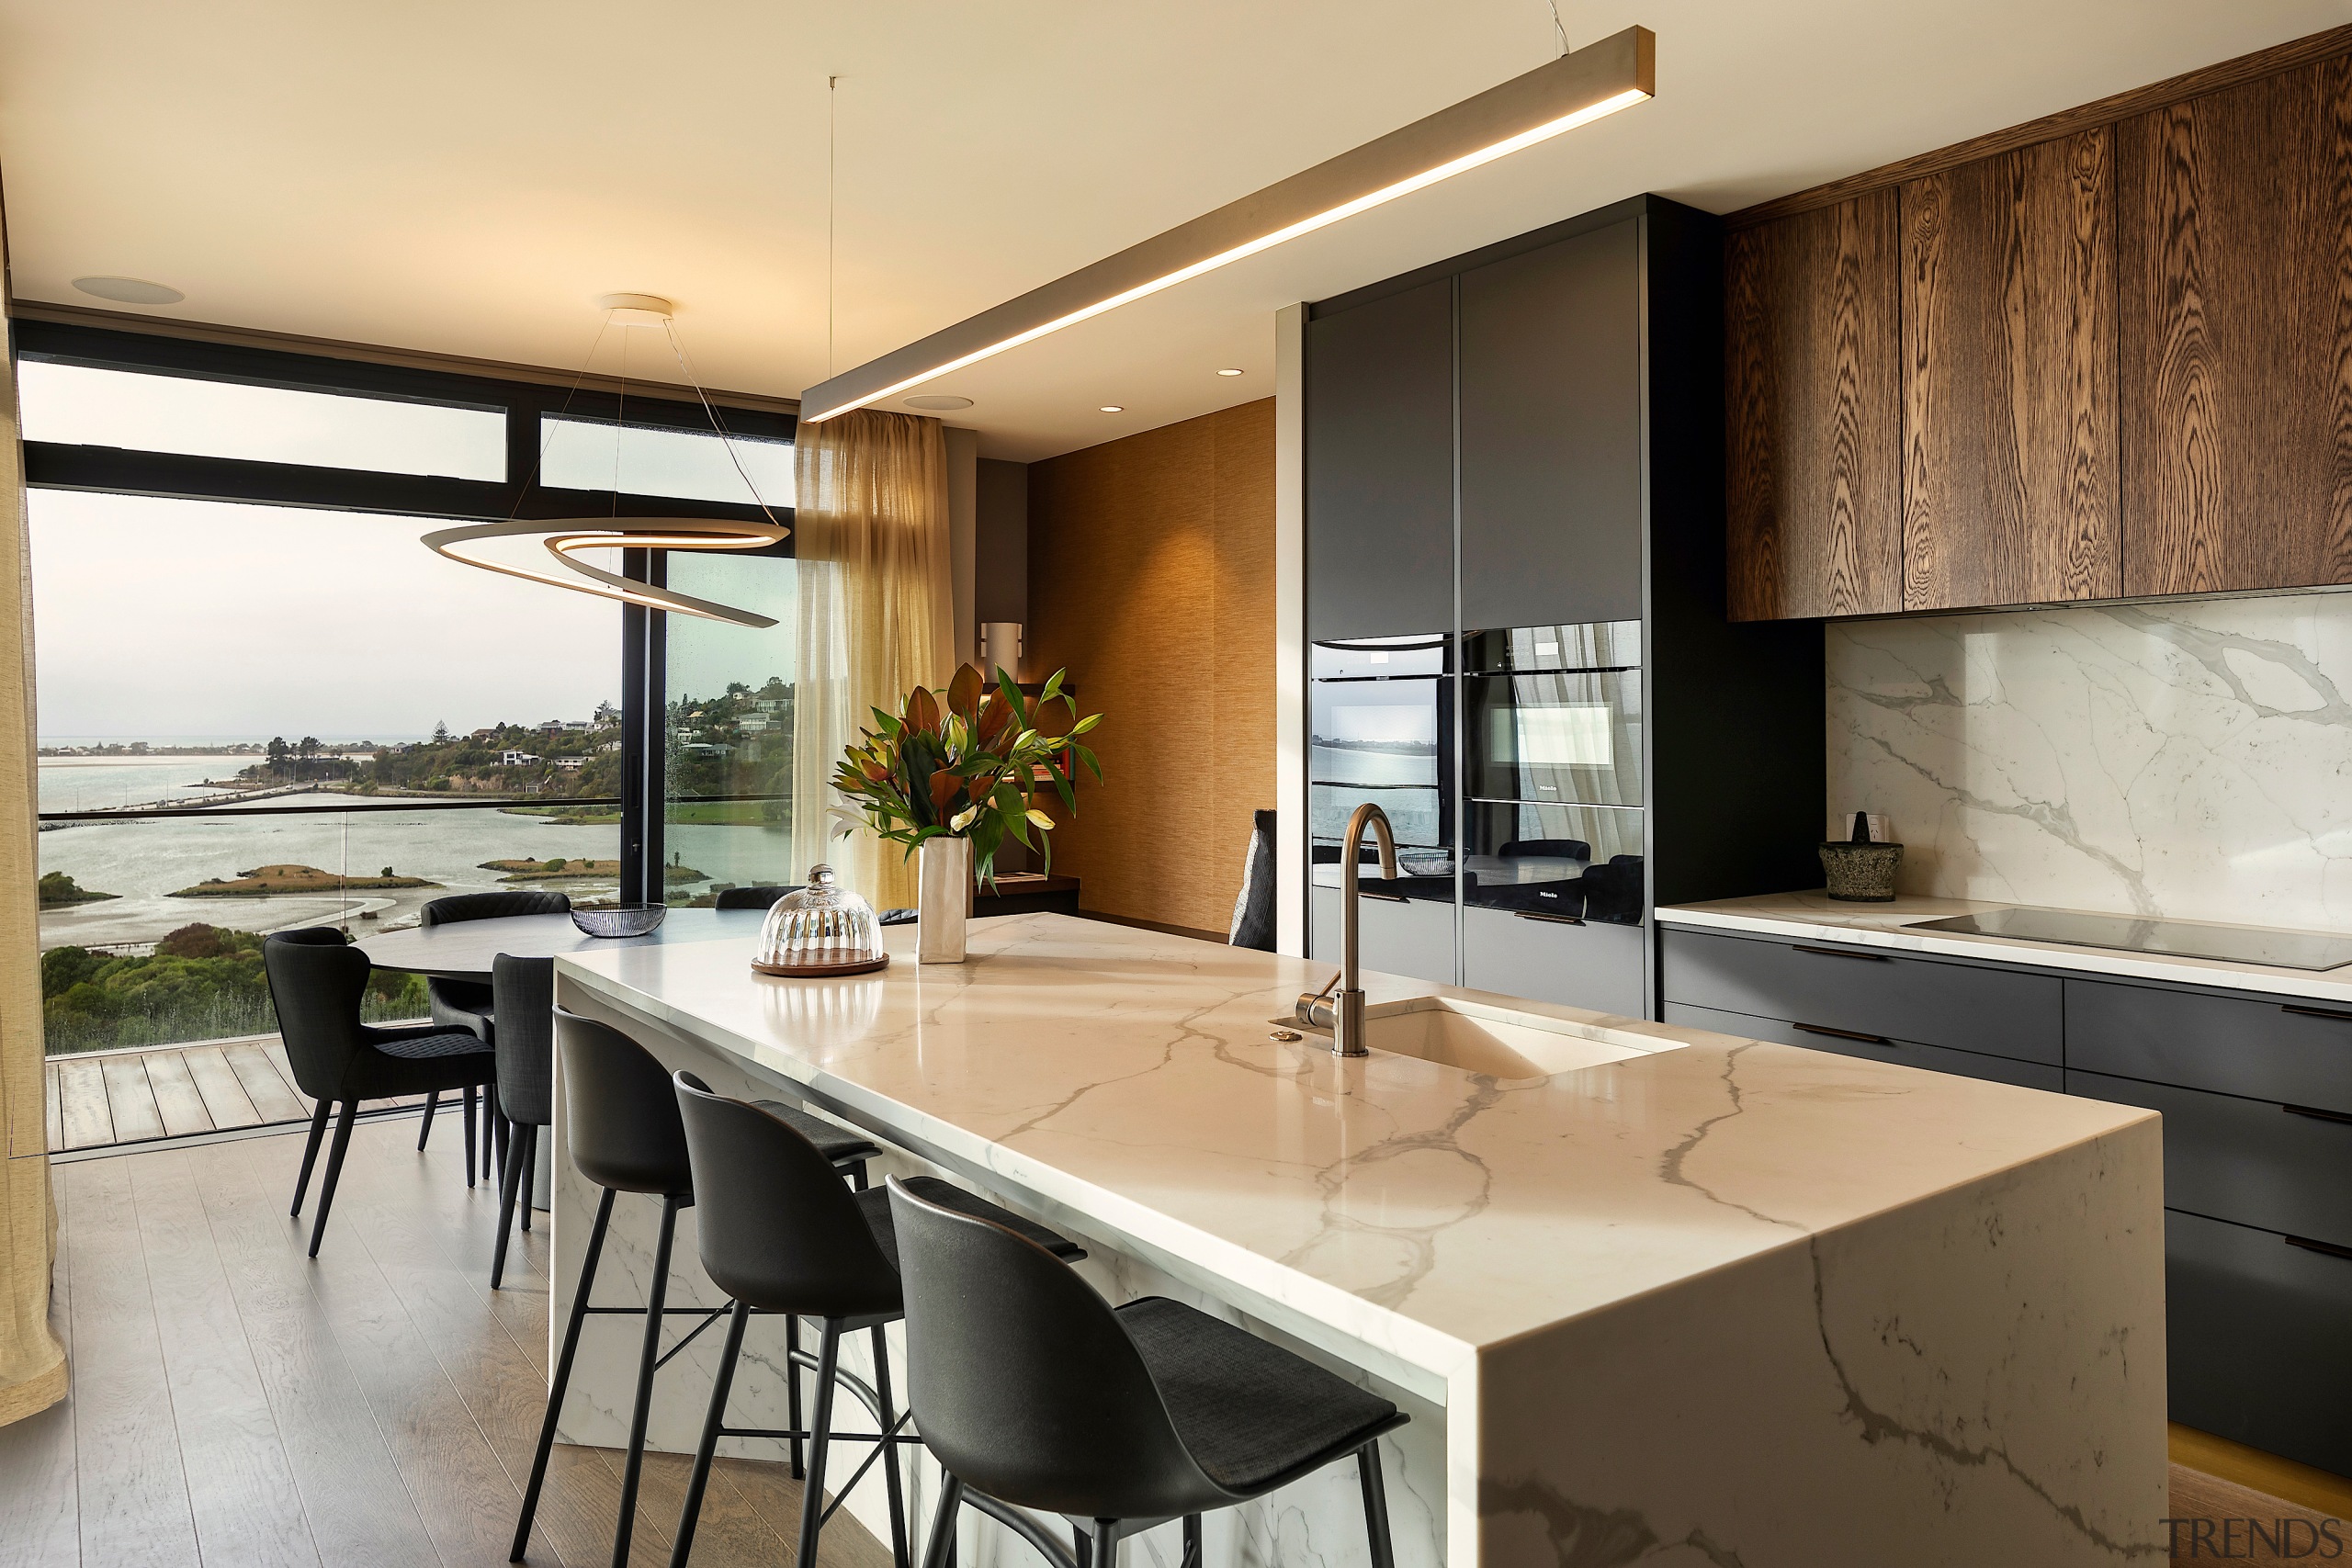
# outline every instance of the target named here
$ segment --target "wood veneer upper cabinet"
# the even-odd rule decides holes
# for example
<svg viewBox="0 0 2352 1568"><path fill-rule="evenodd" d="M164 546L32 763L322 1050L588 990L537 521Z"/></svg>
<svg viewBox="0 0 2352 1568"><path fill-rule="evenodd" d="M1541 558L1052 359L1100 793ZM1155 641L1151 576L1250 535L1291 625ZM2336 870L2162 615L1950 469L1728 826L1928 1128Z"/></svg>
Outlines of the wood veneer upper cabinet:
<svg viewBox="0 0 2352 1568"><path fill-rule="evenodd" d="M1901 608L1897 194L1890 187L1740 231L1730 236L1726 277L1729 613L1735 621L1888 613Z"/></svg>
<svg viewBox="0 0 2352 1568"><path fill-rule="evenodd" d="M2341 57L2148 113L2117 126L2120 321L2121 325L2123 592L2143 595L2352 582L2352 62Z"/></svg>
<svg viewBox="0 0 2352 1568"><path fill-rule="evenodd" d="M2111 597L2120 591L2117 437L2114 188L2111 132L2105 127L1934 174L1900 187L1903 236L1903 609L1928 610Z"/></svg>

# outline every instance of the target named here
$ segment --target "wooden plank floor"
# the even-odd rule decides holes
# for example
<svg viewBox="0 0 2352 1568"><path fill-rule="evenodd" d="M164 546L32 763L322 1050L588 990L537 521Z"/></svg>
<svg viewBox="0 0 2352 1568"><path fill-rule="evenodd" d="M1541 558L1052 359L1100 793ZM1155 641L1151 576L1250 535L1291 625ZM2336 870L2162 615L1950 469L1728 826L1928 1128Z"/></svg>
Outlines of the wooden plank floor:
<svg viewBox="0 0 2352 1568"><path fill-rule="evenodd" d="M496 1201L489 1185L466 1189L457 1137L417 1154L413 1117L358 1126L320 1259L304 1258L305 1227L285 1214L302 1139L292 1134L131 1151L56 1167L60 1234L51 1321L73 1354L74 1393L56 1408L0 1429L0 1568L173 1568L207 1563L267 1568L492 1568L504 1561L544 1404L547 1354L546 1229L517 1238L504 1291L487 1289ZM793 1562L800 1490L783 1465L720 1461L693 1553L696 1568L783 1568ZM559 1447L527 1562L596 1566L609 1562L620 1462L612 1450ZM632 1568L666 1564L686 1473L683 1456L648 1455ZM887 1568L889 1553L845 1513L827 1526L820 1568Z"/></svg>
<svg viewBox="0 0 2352 1568"><path fill-rule="evenodd" d="M61 1056L50 1061L49 1145L52 1152L76 1151L220 1131L308 1121L315 1103L300 1092L277 1036L183 1046ZM408 1105L422 1103L424 1096L412 1097L370 1104Z"/></svg>

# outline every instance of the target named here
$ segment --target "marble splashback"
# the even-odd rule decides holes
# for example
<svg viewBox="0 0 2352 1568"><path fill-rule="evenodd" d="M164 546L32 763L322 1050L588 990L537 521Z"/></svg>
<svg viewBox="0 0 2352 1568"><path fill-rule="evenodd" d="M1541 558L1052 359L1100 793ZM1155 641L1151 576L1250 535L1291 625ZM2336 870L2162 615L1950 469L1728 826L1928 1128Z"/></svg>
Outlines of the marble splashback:
<svg viewBox="0 0 2352 1568"><path fill-rule="evenodd" d="M1828 808L1833 819L1861 808L1886 813L1907 849L1898 885L1903 893L2352 931L2352 592L2110 605L1830 625L1826 629Z"/></svg>

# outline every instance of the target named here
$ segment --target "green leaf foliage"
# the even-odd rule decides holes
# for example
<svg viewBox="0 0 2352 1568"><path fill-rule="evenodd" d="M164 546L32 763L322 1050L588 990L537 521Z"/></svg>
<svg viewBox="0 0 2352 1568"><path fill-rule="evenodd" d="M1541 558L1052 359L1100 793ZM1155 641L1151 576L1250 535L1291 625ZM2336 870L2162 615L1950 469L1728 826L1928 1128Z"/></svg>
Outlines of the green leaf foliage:
<svg viewBox="0 0 2352 1568"><path fill-rule="evenodd" d="M858 821L883 839L912 848L931 837L957 836L971 840L977 874L992 885L996 856L1006 838L1043 852L1050 870L1052 818L1038 788L1049 784L1066 818L1077 809L1070 759L1085 763L1099 784L1102 772L1093 753L1072 739L1098 727L1102 715L1080 716L1062 688L1067 671L1056 671L1032 703L1008 671L997 669L993 690L980 671L967 664L959 668L943 694L917 686L894 715L873 709L876 726L846 749L831 782L848 807L836 809L836 818Z"/></svg>

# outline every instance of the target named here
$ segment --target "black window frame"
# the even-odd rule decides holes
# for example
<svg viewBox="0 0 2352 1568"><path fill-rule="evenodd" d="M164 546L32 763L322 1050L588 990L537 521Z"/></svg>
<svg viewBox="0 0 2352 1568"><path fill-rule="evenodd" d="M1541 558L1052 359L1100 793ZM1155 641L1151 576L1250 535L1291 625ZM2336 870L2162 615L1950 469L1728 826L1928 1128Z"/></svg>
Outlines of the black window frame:
<svg viewBox="0 0 2352 1568"><path fill-rule="evenodd" d="M23 441L25 484L36 488L470 521L684 516L793 523L793 508L545 486L537 481L543 416L701 434L720 434L766 441L795 441L796 416L712 397L709 406L667 395L607 390L607 384L568 386L19 317L9 323L18 360L502 412L505 420L505 477L492 481L31 440ZM620 897L630 901L662 901L666 614L622 604L623 791ZM624 550L623 576L659 586L666 579L666 551ZM759 552L791 558L793 539Z"/></svg>

